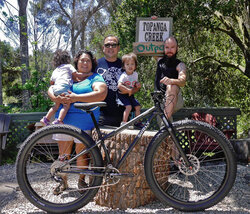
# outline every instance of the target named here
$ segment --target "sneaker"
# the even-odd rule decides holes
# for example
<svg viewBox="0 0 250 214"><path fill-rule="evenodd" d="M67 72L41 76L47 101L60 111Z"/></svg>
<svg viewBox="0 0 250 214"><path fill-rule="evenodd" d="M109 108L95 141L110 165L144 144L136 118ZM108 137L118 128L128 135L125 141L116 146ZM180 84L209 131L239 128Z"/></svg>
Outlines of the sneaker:
<svg viewBox="0 0 250 214"><path fill-rule="evenodd" d="M88 185L85 181L84 179L79 179L78 184L78 190L79 188L78 192L81 194L82 194L87 190L79 190L81 189L89 187L88 186Z"/></svg>
<svg viewBox="0 0 250 214"><path fill-rule="evenodd" d="M53 125L60 124L65 124L63 122L58 120L58 119L54 120L52 123Z"/></svg>
<svg viewBox="0 0 250 214"><path fill-rule="evenodd" d="M68 188L68 185L67 184L63 179L62 183L61 183L54 189L53 193L54 195L58 195L62 193L62 192Z"/></svg>
<svg viewBox="0 0 250 214"><path fill-rule="evenodd" d="M120 126L124 125L128 122L121 122Z"/></svg>
<svg viewBox="0 0 250 214"><path fill-rule="evenodd" d="M134 125L136 128L140 128L140 129L144 127L143 123L141 122L137 122L139 123L135 123Z"/></svg>
<svg viewBox="0 0 250 214"><path fill-rule="evenodd" d="M50 125L50 120L48 119L44 116L40 121L41 124L42 122L43 126L47 126Z"/></svg>
<svg viewBox="0 0 250 214"><path fill-rule="evenodd" d="M133 125L131 126L132 125L128 126L128 129L134 129ZM121 126L127 123L128 122L121 122L120 126Z"/></svg>

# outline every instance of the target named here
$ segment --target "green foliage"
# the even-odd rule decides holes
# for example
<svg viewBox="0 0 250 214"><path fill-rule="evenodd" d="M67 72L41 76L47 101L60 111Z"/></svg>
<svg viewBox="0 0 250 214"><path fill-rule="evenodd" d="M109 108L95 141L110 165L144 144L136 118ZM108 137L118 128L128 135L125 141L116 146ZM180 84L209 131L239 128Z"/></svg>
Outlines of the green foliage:
<svg viewBox="0 0 250 214"><path fill-rule="evenodd" d="M238 133L237 133L239 138L249 138L248 131L249 133L250 122L249 117L250 119L250 109L249 108L247 113L242 112L241 116L238 117L238 121L237 128Z"/></svg>
<svg viewBox="0 0 250 214"><path fill-rule="evenodd" d="M33 108L27 111L38 112L40 112L47 111L52 104L52 101L48 98L47 93L47 92L49 85L50 80L51 72L46 73L44 77L45 78L40 78L39 72L35 70L34 69L31 73L31 78L22 86L19 87L23 90L28 90L30 93L30 102L32 107Z"/></svg>
<svg viewBox="0 0 250 214"><path fill-rule="evenodd" d="M9 43L4 42L0 42L0 50L2 70L2 89L0 89L2 93L3 97L3 104L5 105L9 104L13 102L18 102L18 98L21 92L20 91L17 86L19 81L21 81L21 70L17 67L19 62L20 62L19 54L18 50L14 50L10 45ZM6 110L7 112L7 109L3 109Z"/></svg>
<svg viewBox="0 0 250 214"><path fill-rule="evenodd" d="M249 129L249 108L250 104L249 89L249 78L240 70L232 67L233 64L238 64L245 67L246 59L246 55L249 55L249 48L245 49L238 45L243 43L245 47L249 47L248 40L244 36L244 30L249 32L249 29L245 29L243 24L249 22L249 14L247 14L244 5L248 5L246 0L231 0L227 1L209 0L205 1L201 0L190 0L182 1L166 0L120 0L114 2L111 17L111 24L103 21L101 13L96 13L96 17L89 23L88 30L89 34L86 38L90 41L88 49L94 51L97 58L103 57L102 48L103 38L107 35L112 34L116 35L120 38L121 50L118 57L133 51L133 42L135 42L136 30L136 18L156 16L161 17L173 17L173 34L177 37L179 45L178 58L182 60L187 66L188 81L186 85L183 89L183 93L185 100L185 106L190 107L212 106L214 107L231 106L240 108L242 113L238 120L238 132L239 136L246 136ZM4 104L17 103L21 101L21 90L25 89L29 90L31 97L30 101L33 108L28 111L47 111L52 102L47 98L47 92L50 73L46 72L52 69L50 64L52 54L50 50L46 49L37 52L37 60L34 56L30 56L30 67L31 76L24 86L22 86L21 79L21 74L19 50L15 50L8 44L1 42L2 70ZM150 95L154 87L154 79L157 61L150 57L141 56L137 58L139 62L137 70L142 87L136 96L142 105L142 108L148 108L153 104ZM232 27L231 32L235 32L235 37L230 36L225 32ZM10 107L3 107L5 111L10 111ZM62 24L63 20L57 19L58 24ZM222 16L215 16L215 10ZM14 111L20 110L17 106ZM32 45L37 45L36 40ZM225 27L227 23L229 28ZM64 33L64 36L69 36Z"/></svg>
<svg viewBox="0 0 250 214"><path fill-rule="evenodd" d="M242 39L242 33L235 17L241 17L244 22L244 6L245 1L241 0L239 5L237 1L205 1L200 0L196 1L190 0L177 2L172 0L123 0L112 17L112 29L119 36L121 43L121 55L133 51L132 45L135 41L136 29L136 17L150 17L154 15L161 17L173 17L173 33L178 40L179 46L178 58L182 60L187 66L188 81L186 85L183 89L183 93L186 107L196 107L207 106L220 107L224 106L239 107L242 113L238 127L240 136L245 136L249 128L249 121L245 118L249 117L249 79L241 72L232 67L233 64L245 65L245 60L242 50L235 41L236 40L217 28L224 28L222 20L215 16L214 12L219 11L223 16L223 20L229 23L233 26L237 36ZM148 108L152 103L149 93L153 90L154 76L156 69L156 61L149 57L139 57L139 64L137 69L142 87L141 91L136 95L142 105L142 108Z"/></svg>
<svg viewBox="0 0 250 214"><path fill-rule="evenodd" d="M149 57L138 57L138 65L137 70L139 78L139 82L140 82L142 86L140 90L135 96L139 101L143 109L144 108L148 108L152 106L153 104L151 97L151 93L154 89L154 79L156 67L156 62L153 58ZM147 58L147 60L144 59Z"/></svg>

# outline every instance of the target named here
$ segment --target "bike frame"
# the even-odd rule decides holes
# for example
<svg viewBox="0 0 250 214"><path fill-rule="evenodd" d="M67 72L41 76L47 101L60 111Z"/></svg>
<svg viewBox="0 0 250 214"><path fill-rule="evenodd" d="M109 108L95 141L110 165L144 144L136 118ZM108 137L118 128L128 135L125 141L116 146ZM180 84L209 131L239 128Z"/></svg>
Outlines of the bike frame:
<svg viewBox="0 0 250 214"><path fill-rule="evenodd" d="M95 145L92 146L87 149L82 151L73 158L68 161L68 163L70 163L77 159L80 156L85 154L92 149L100 144L101 144L102 147L105 153L105 157L107 160L107 165L111 164L111 161L109 153L107 148L104 142L107 139L119 133L124 130L131 125L132 125L136 122L148 116L149 116L144 126L142 127L137 135L124 154L120 159L115 167L115 168L119 169L122 165L128 156L141 138L144 133L148 128L152 120L158 115L159 115L163 122L166 129L169 133L175 145L181 156L189 168L191 165L178 140L176 137L172 124L166 117L164 113L160 108L160 104L156 104L156 105L152 107L146 111L142 113L125 124L117 128L108 134L104 135L102 134L99 126L95 118L94 113L90 110L85 111L90 114L95 126L98 135L98 139Z"/></svg>

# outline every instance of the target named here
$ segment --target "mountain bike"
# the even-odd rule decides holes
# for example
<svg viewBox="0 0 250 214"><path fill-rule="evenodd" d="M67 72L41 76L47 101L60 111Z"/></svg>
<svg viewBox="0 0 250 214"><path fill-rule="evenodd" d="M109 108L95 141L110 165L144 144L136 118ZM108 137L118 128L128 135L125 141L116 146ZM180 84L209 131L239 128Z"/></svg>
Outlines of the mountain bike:
<svg viewBox="0 0 250 214"><path fill-rule="evenodd" d="M128 172L119 172L120 168L155 117L159 117L164 124L152 139L146 150L144 162L145 176L149 186L155 195L162 203L179 210L192 212L204 210L218 203L228 194L234 183L237 169L234 150L229 141L220 130L206 123L187 119L171 123L165 115L161 104L166 96L160 92L155 92L151 94L155 105L120 127L116 127L113 131L107 134L103 134L92 112L93 108L105 106L106 102L86 103L75 103L75 107L84 110L90 114L94 123L98 139L96 140L78 128L68 125L52 125L41 128L29 136L22 145L17 156L16 169L17 181L24 195L32 204L45 211L53 213L67 213L75 211L83 207L95 197L100 187L118 184L121 178L131 177L135 174ZM115 166L113 164L104 141L144 118L146 121L131 144ZM60 158L57 142L53 137L57 135L73 138L75 142L84 144L84 148L78 155L72 148L72 153L67 158ZM68 186L57 195L53 194L54 187L63 183L63 176L67 178ZM78 187L77 183L80 176L84 177L86 186ZM81 166L76 161L81 157L85 160L85 164Z"/></svg>

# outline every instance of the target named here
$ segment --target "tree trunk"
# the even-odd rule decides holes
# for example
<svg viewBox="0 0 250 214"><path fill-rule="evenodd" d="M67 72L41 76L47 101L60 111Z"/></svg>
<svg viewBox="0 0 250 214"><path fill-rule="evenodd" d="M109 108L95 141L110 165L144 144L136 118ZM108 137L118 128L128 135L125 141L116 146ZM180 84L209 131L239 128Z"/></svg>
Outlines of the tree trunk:
<svg viewBox="0 0 250 214"><path fill-rule="evenodd" d="M76 49L76 39L74 38L74 34L75 33L71 32L71 51L73 58L75 56L76 52L75 47Z"/></svg>
<svg viewBox="0 0 250 214"><path fill-rule="evenodd" d="M26 12L28 0L18 0L19 10L19 19L20 39L20 54L22 70L22 76L21 74L22 81L22 85L24 85L28 79L29 77L29 70L28 72L29 64L28 45L28 41L27 22L27 14ZM27 90L23 90L22 93L22 106L24 110L28 109L29 107L29 97L30 99L29 91Z"/></svg>
<svg viewBox="0 0 250 214"><path fill-rule="evenodd" d="M1 43L2 44L0 40L0 106L1 105L3 105L3 93L2 88L3 90L2 85L2 59L1 50L2 49L1 45L2 47ZM0 109L1 111L1 106Z"/></svg>
<svg viewBox="0 0 250 214"><path fill-rule="evenodd" d="M246 60L246 65L245 74L249 79L250 77L250 62L249 58L247 62Z"/></svg>
<svg viewBox="0 0 250 214"><path fill-rule="evenodd" d="M34 36L34 43L35 41L34 48L34 52L35 64L35 68L37 72L41 72L39 70L38 55L38 35L37 31L38 33L37 27L37 23L36 18L37 14L35 14L34 17L34 32L33 30Z"/></svg>
<svg viewBox="0 0 250 214"><path fill-rule="evenodd" d="M80 45L82 50L86 49L85 48L85 41L86 43L85 38L85 26L83 30L82 28L81 38L80 42L81 40Z"/></svg>
<svg viewBox="0 0 250 214"><path fill-rule="evenodd" d="M248 47L246 51L245 58L246 65L245 70L245 74L249 79L250 77L250 47ZM248 43L249 45L250 43L250 42ZM248 40L250 39L249 37Z"/></svg>

